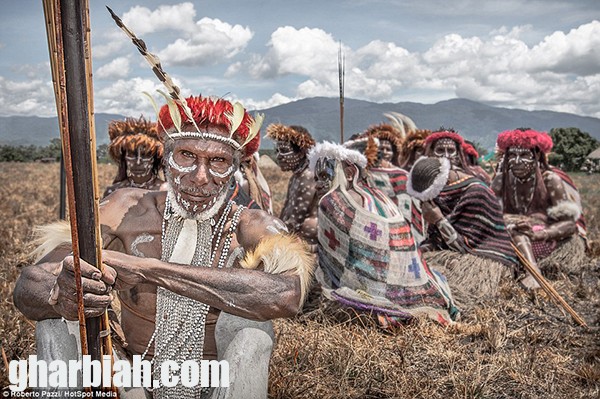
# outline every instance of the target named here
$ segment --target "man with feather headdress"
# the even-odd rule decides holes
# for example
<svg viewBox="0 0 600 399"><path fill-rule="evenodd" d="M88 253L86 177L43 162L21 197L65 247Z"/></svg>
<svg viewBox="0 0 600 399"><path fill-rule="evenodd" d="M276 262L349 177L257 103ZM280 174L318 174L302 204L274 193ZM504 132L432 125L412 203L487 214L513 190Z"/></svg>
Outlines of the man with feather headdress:
<svg viewBox="0 0 600 399"><path fill-rule="evenodd" d="M550 261L556 261L563 270L570 272L579 271L585 259L586 229L579 193L573 182L565 172L548 164L547 155L553 147L552 139L547 133L525 128L503 131L497 138L497 146L501 160L492 183L492 188L502 203L505 222L517 247L532 266L541 270ZM528 289L540 288L537 282L528 272L521 282Z"/></svg>
<svg viewBox="0 0 600 399"><path fill-rule="evenodd" d="M100 219L102 226L104 274L81 260L86 316L101 315L111 301L111 290L117 291L121 306L121 324L127 344L126 355L141 355L153 361L154 378L159 378L161 362L225 358L234 366L228 397L266 398L268 365L272 344L271 325L262 321L295 315L302 305L314 265L313 259L303 241L289 235L283 222L260 210L246 208L229 200L228 189L242 157L250 156L259 148L261 116L252 118L239 103L199 96L187 98L185 105L192 119L181 105L161 108L159 115L166 165L167 191L123 189L115 191L100 206ZM24 269L15 288L15 304L29 318L34 320L57 319L58 327L62 326L60 319L77 320L74 273L69 245L59 245L41 258L39 263ZM177 386L154 388L154 397L205 397L205 388ZM255 332L251 341L245 340L243 345L232 339L237 333L236 329ZM230 342L237 342L238 347L228 348Z"/></svg>
<svg viewBox="0 0 600 399"><path fill-rule="evenodd" d="M308 168L307 152L315 145L315 141L306 128L299 126L288 126L281 124L272 124L267 127L266 137L274 141L277 154L277 162L282 171L291 171L292 175L289 182L285 201L279 218L286 224L289 231L297 234L309 243L312 249L316 251L317 237L317 221L318 199L314 177Z"/></svg>
<svg viewBox="0 0 600 399"><path fill-rule="evenodd" d="M112 121L108 125L108 133L111 141L108 148L109 155L118 166L118 171L112 185L105 190L103 198L118 189L128 187L142 188L149 190L159 190L164 182L158 175L162 167L163 155L163 145L159 137L156 124L140 116L140 119L130 118Z"/></svg>

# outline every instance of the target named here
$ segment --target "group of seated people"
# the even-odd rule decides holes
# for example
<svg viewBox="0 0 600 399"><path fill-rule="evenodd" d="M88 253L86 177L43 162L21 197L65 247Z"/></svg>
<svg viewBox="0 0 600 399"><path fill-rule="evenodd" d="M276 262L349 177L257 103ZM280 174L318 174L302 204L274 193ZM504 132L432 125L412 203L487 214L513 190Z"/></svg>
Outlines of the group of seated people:
<svg viewBox="0 0 600 399"><path fill-rule="evenodd" d="M527 129L506 130L497 137L497 168L492 175L479 166L477 150L455 130L441 128L437 131L418 129L409 117L396 113L387 116L391 122L370 126L365 132L356 134L343 144L317 143L303 126L269 125L266 136L276 143L277 162L282 170L292 172L280 217L288 229L304 239L318 258L317 278L326 297L361 310L373 313L382 326L404 321L422 313L444 323L456 318L459 312L496 293L500 280L505 277L517 278L527 290L539 288L538 282L520 265L516 250L537 270L552 258L558 259L566 270L573 271L579 267L585 248L585 226L578 192L569 176L548 164L546 156L552 147L552 140L546 133ZM124 186L158 189L163 182L158 176L162 153L155 126L142 118L113 122L109 127L111 156L119 165L118 177L104 195ZM243 161L229 195L237 202L272 213L271 192L259 169L256 155Z"/></svg>
<svg viewBox="0 0 600 399"><path fill-rule="evenodd" d="M546 163L553 142L546 133L521 128L498 135L498 165L492 178L476 164L477 151L452 129L419 130L409 118L398 114L341 144L316 142L304 127L273 124L266 128L266 137L274 141L279 167L292 173L280 218L273 217L271 194L257 162L260 123L240 107L220 99L192 97L187 100L197 120L177 126L187 116L174 117L166 105L161 110L159 132L149 129L144 119L112 123L110 153L119 166L119 173L99 208L103 231L105 272L100 276L84 263L82 286L94 295L84 297L87 317L102 314L112 298L111 290L119 291L125 355L137 354L156 359L188 356L183 352L194 335L199 358L223 358L256 366L236 369L233 379L247 382L263 397L273 333L267 319L292 316L300 309L310 287L313 270L325 298L373 316L384 329L423 315L445 326L483 298L495 295L501 277L514 276L528 289L539 288L536 281L520 267L516 250L535 267L543 269L545 260L558 256L567 271L576 271L585 248L585 228L578 191L566 174ZM74 337L61 320L77 318L70 246L64 242L43 254L38 264L25 268L15 288L15 303L28 318L38 320L38 353L42 358L56 359L57 341ZM178 393L164 388L154 391L154 397ZM188 336L176 333L180 324ZM197 390L180 397L201 395ZM165 181L158 174L162 163Z"/></svg>
<svg viewBox="0 0 600 399"><path fill-rule="evenodd" d="M281 166L293 157L296 167L285 169L294 171L281 219L288 223L288 228L312 243L317 242L318 263L317 278L325 296L353 308L373 314L384 327L424 314L444 324L456 318L459 313L496 294L501 278L515 278L529 291L541 286L519 261L519 255L538 271L554 259L568 272L579 270L585 254L585 227L579 195L571 179L562 171L548 164L547 157L553 142L547 133L521 128L500 133L497 140L497 167L493 173L486 172L477 162L478 154L473 145L452 129L441 128L437 131L419 130L407 116L395 114L388 117L391 122L374 125L342 144L310 142L305 129L296 126L270 125L267 135L276 142L277 159ZM297 226L317 226L309 230ZM318 209L310 209L311 204L318 204Z"/></svg>

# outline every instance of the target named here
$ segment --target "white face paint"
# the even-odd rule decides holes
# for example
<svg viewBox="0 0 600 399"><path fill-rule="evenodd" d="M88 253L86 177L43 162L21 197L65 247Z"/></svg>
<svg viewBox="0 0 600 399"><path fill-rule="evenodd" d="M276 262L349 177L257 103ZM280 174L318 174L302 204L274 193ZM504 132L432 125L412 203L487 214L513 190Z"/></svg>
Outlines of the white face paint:
<svg viewBox="0 0 600 399"><path fill-rule="evenodd" d="M234 165L231 165L225 172L221 173L217 172L219 171L214 171L213 169L209 168L208 170L210 174L218 178L222 178L221 179L229 177L234 170L235 169Z"/></svg>
<svg viewBox="0 0 600 399"><path fill-rule="evenodd" d="M173 152L171 152L168 157L168 165L177 171L181 173L188 173L192 172L197 168L196 164L186 167L180 165L174 160L173 156Z"/></svg>

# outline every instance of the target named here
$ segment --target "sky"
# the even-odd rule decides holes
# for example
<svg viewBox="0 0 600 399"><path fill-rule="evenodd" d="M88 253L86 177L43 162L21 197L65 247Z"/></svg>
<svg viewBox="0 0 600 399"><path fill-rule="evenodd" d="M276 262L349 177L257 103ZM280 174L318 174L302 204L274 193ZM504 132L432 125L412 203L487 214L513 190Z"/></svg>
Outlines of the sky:
<svg viewBox="0 0 600 399"><path fill-rule="evenodd" d="M600 0L493 0L388 0L294 0L232 0L174 1L90 0L95 112L154 117L152 105L142 92L151 93L159 104L163 102L157 90L162 88L147 64L123 32L116 27L105 7L110 6L159 59L185 95L212 95L242 102L247 109L263 109L309 97L338 97L338 51L341 45L345 60L345 97L383 103L408 101L427 104L454 98L464 98L495 106L533 110L550 110L600 118ZM50 69L42 0L0 0L0 116L19 115L56 116Z"/></svg>

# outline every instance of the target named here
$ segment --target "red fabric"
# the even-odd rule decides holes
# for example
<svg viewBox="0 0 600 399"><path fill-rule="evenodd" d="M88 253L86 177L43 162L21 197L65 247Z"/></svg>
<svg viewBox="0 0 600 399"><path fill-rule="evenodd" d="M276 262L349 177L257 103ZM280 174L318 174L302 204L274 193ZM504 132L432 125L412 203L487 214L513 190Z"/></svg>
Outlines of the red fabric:
<svg viewBox="0 0 600 399"><path fill-rule="evenodd" d="M220 98L196 97L192 97L185 99L191 111L192 116L199 128L206 128L219 126L229 130L231 126L230 122L225 114L233 111L233 105L228 101ZM246 111L243 118L242 122L233 135L233 139L239 143L240 145L244 143L249 134L249 128L254 119ZM168 105L164 104L160 110L159 115L159 119L166 130L170 129L175 126L170 115ZM251 155L258 150L260 143L260 131L243 149L245 157ZM184 113L182 108L178 106L183 124L188 120Z"/></svg>
<svg viewBox="0 0 600 399"><path fill-rule="evenodd" d="M500 133L497 140L497 145L501 151L505 152L509 147L518 147L530 149L537 147L544 153L547 154L552 149L553 145L552 138L545 132L539 132L531 129L523 131L518 129L516 130L510 130Z"/></svg>

